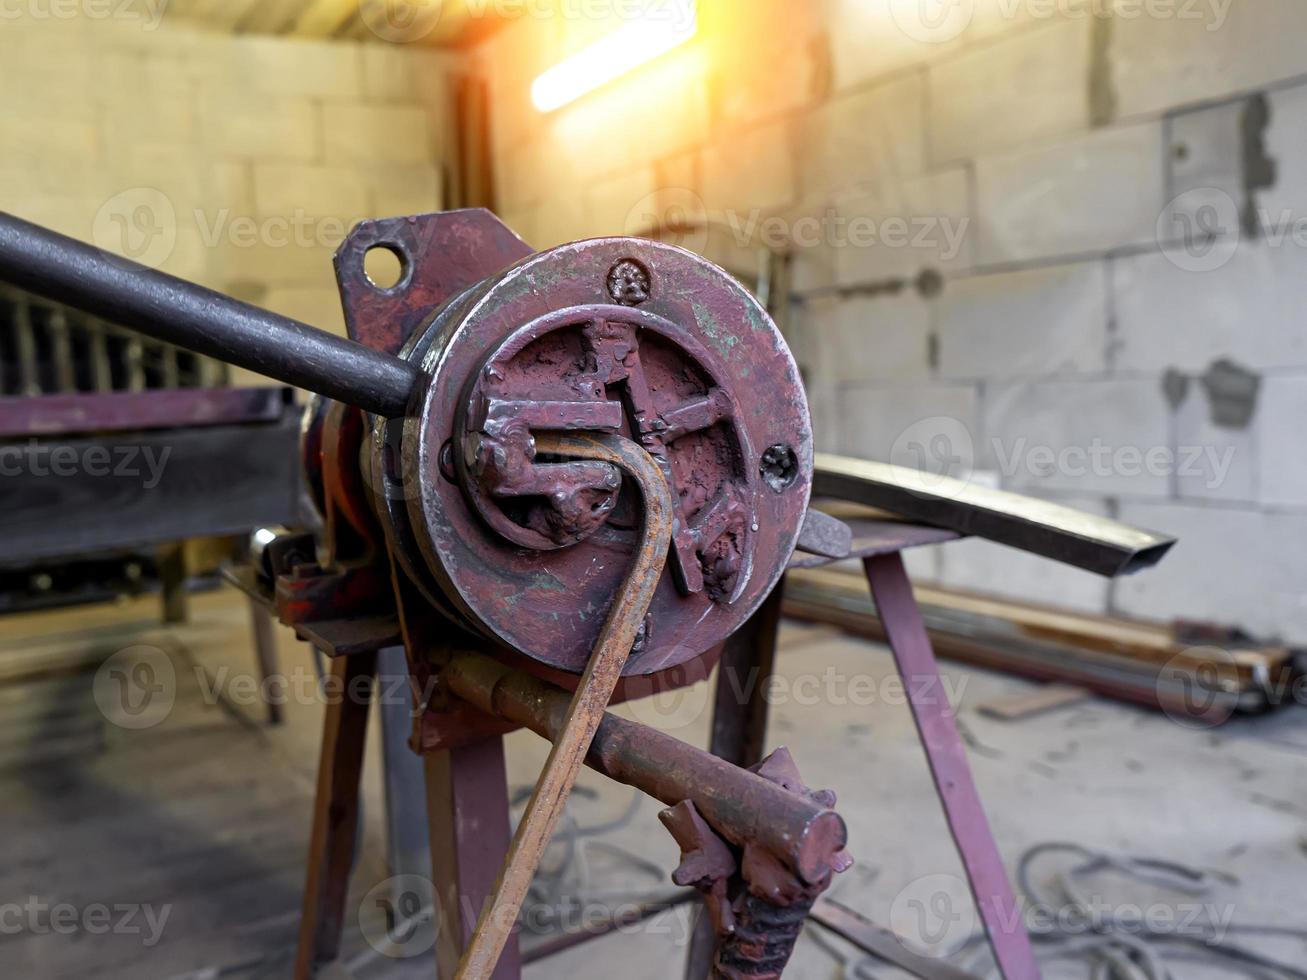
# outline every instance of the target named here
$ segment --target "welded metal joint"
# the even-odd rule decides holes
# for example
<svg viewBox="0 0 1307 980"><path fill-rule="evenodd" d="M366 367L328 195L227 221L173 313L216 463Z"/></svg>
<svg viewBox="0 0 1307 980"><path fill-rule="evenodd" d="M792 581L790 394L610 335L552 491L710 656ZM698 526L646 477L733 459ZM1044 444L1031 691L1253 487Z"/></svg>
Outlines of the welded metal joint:
<svg viewBox="0 0 1307 980"><path fill-rule="evenodd" d="M733 848L705 820L693 802L687 800L660 813L660 819L682 849L682 862L673 874L674 883L701 891L719 943L713 963L712 980L773 980L780 977L792 955L801 930L818 897L829 888L834 874L842 872L853 864L840 837L826 841L826 852L806 869L796 868L789 860L753 839ZM828 809L836 803L831 790L811 791L803 783L789 749L779 748L751 770L792 793Z"/></svg>

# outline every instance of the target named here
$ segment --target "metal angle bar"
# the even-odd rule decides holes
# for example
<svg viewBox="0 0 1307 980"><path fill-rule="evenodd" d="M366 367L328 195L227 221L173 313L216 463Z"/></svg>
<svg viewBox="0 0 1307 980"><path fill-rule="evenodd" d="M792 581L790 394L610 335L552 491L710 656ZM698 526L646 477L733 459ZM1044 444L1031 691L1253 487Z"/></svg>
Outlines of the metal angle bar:
<svg viewBox="0 0 1307 980"><path fill-rule="evenodd" d="M994 541L1107 576L1129 574L1156 564L1174 544L1176 539L1045 501L894 465L829 454L816 454L813 494L857 502L932 525Z"/></svg>

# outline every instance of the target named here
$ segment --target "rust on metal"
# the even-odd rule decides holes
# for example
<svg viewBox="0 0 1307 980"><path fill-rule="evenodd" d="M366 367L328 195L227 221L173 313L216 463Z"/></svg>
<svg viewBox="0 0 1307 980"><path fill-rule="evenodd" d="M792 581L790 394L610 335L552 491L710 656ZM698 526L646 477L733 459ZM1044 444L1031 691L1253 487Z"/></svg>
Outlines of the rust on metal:
<svg viewBox="0 0 1307 980"><path fill-rule="evenodd" d="M677 884L693 886L704 894L718 943L711 967L713 980L777 980L790 960L799 935L816 899L830 886L834 874L850 868L852 861L842 848L831 852L822 874L799 875L774 852L752 840L732 851L703 818L689 799L663 812L659 817L682 849L682 862L672 877ZM803 783L789 750L781 747L751 770L788 792L828 808L836 803L831 791L810 791Z"/></svg>
<svg viewBox="0 0 1307 980"><path fill-rule="evenodd" d="M657 730L606 712L600 722L585 760L587 766L611 779L634 787L672 808L687 799L725 841L738 848L752 842L778 856L785 866L806 881L820 881L832 872L848 840L844 821L829 807ZM493 717L514 723L552 740L562 729L570 702L567 692L485 655L467 652L453 656L440 679L453 695Z"/></svg>
<svg viewBox="0 0 1307 980"><path fill-rule="evenodd" d="M580 686L572 698L543 769L509 849L490 904L484 910L455 976L464 980L478 980L491 974L515 925L517 915L611 697L646 616L666 560L673 520L671 493L657 464L637 445L619 436L550 435L539 438L541 451L596 460L621 468L639 489L643 505L642 532L621 589L615 595Z"/></svg>
<svg viewBox="0 0 1307 980"><path fill-rule="evenodd" d="M557 458L539 448L542 436L573 431L620 433L640 445L658 463L673 492L675 519L668 571L655 592L644 642L626 662L627 675L652 675L691 661L717 646L749 617L775 585L795 545L811 487L812 431L797 366L774 324L744 288L706 260L670 246L628 239L603 239L564 246L532 256L453 298L401 349L401 356L420 365L428 385L403 426L387 425L374 440L374 458L401 562L470 629L552 668L580 674L593 650L606 605L621 583L638 516L638 500L611 468Z"/></svg>

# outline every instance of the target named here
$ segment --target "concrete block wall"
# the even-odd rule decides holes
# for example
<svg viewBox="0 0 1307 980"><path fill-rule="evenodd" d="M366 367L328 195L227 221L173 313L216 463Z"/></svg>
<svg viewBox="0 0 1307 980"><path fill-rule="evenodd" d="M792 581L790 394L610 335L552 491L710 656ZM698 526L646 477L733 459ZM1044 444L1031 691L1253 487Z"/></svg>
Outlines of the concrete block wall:
<svg viewBox="0 0 1307 980"><path fill-rule="evenodd" d="M112 5L122 16L76 16L77 5L12 5L0 21L0 208L325 328L344 331L331 256L353 222L361 218L439 210L453 145L450 133L450 56L408 45L314 41L205 33L163 15L158 22L144 18L145 4Z"/></svg>
<svg viewBox="0 0 1307 980"><path fill-rule="evenodd" d="M916 563L945 583L1085 609L1163 619L1180 616L1236 623L1266 635L1307 643L1307 435L1307 55L1302 49L1307 7L1298 0L989 0L941 6L882 0L729 0L700 4L699 39L647 68L551 115L534 112L527 96L532 78L588 42L600 28L564 18L523 18L475 52L495 95L494 137L501 211L534 244L682 226L687 215L706 217L711 229L670 235L747 277L760 246L788 253L795 292L786 330L807 377L821 447L952 472L1179 534L1184 540L1160 569L1114 584L975 541ZM912 15L929 7L944 16L925 23Z"/></svg>

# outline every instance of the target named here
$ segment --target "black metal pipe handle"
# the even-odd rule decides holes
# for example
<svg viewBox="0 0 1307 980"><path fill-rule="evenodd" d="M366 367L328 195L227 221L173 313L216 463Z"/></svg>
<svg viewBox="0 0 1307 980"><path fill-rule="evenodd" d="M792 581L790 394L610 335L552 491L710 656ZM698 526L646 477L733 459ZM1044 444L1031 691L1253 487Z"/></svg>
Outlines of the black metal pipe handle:
<svg viewBox="0 0 1307 980"><path fill-rule="evenodd" d="M0 211L0 281L169 343L388 417L403 416L421 371L409 362L120 257Z"/></svg>

